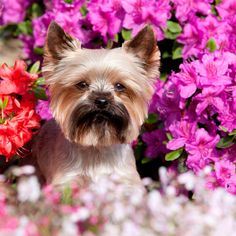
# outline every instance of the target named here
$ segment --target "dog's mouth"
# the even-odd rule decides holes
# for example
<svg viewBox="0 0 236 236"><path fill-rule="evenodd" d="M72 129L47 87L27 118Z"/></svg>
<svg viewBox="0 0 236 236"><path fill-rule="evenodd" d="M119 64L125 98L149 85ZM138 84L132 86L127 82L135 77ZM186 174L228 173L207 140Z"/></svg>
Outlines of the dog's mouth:
<svg viewBox="0 0 236 236"><path fill-rule="evenodd" d="M120 136L122 132L126 130L128 127L130 119L128 112L122 103L113 107L108 108L110 109L96 109L92 110L88 106L86 110L85 107L81 107L83 106L77 108L72 115L71 120L71 130L70 135L73 140L77 135L82 135L92 130L92 128L95 128L96 132L99 132L100 134L105 133L110 128L112 128L113 132L115 132L117 136Z"/></svg>

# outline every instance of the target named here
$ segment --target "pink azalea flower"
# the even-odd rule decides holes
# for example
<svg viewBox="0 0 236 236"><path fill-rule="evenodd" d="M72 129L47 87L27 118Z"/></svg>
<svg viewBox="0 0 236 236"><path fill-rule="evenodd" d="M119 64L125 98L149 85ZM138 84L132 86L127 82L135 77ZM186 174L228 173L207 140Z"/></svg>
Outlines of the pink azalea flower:
<svg viewBox="0 0 236 236"><path fill-rule="evenodd" d="M1 0L0 3L0 25L4 25L12 23L18 23L24 20L24 18L26 14L27 7L29 6L32 1L30 0Z"/></svg>
<svg viewBox="0 0 236 236"><path fill-rule="evenodd" d="M150 24L152 25L155 32L158 40L162 40L164 38L164 34L162 28L166 28L166 22L170 17L170 9L171 9L169 0L157 0L159 1L153 0L123 0L122 5L126 13L124 20L123 26L128 29L132 29L132 34L133 36L137 34L137 32L141 30L146 24Z"/></svg>
<svg viewBox="0 0 236 236"><path fill-rule="evenodd" d="M180 70L182 70L178 73L174 73L172 74L170 79L174 82L179 89L180 93L180 96L185 99L190 97L196 92L197 86L197 74L194 67L193 68L192 64L186 63L184 63L180 65Z"/></svg>
<svg viewBox="0 0 236 236"><path fill-rule="evenodd" d="M213 150L214 152L215 147L219 140L219 134L214 137L209 135L207 131L205 129L201 128L196 131L195 139L191 142L186 144L186 150L188 153L187 166L194 171L198 171L207 165L208 163L214 159L214 155Z"/></svg>
<svg viewBox="0 0 236 236"><path fill-rule="evenodd" d="M175 150L179 148L184 147L186 143L191 141L195 138L196 126L196 122L190 122L183 120L184 121L175 122L174 124L170 125L169 129L173 137L173 139L167 143L167 148L171 150Z"/></svg>
<svg viewBox="0 0 236 236"><path fill-rule="evenodd" d="M52 114L49 107L49 101L47 101L39 100L37 106L36 105L36 110L37 114L39 114L42 119L46 120L50 120L52 118Z"/></svg>
<svg viewBox="0 0 236 236"><path fill-rule="evenodd" d="M120 4L118 1L112 0L105 1L99 0L93 0L89 2L88 7L88 14L87 16L89 20L92 25L94 31L97 32L101 33L102 37L106 42L109 38L114 39L114 37L121 29L122 17L123 19L122 13L122 9Z"/></svg>
<svg viewBox="0 0 236 236"><path fill-rule="evenodd" d="M222 111L224 110L226 101L225 96L225 94L221 92L224 90L224 86L219 86L217 87L213 87L203 88L202 93L201 93L196 96L195 96L194 100L198 101L198 103L196 109L196 113L199 115L208 107L214 108L215 110Z"/></svg>
<svg viewBox="0 0 236 236"><path fill-rule="evenodd" d="M221 161L217 161L214 166L215 168L216 178L224 185L226 182L228 180L234 175L236 174L235 171L235 164L227 160L219 160Z"/></svg>
<svg viewBox="0 0 236 236"><path fill-rule="evenodd" d="M210 0L176 0L174 1L173 1L175 8L176 12L175 14L176 18L180 21L185 21L192 17L194 14L199 13L204 14L202 15L207 15L211 13L211 7L210 3L214 1Z"/></svg>
<svg viewBox="0 0 236 236"><path fill-rule="evenodd" d="M226 60L222 60L222 58L218 58L213 54L205 54L199 62L199 60L195 62L195 68L198 73L198 83L202 86L216 86L227 85L231 84L231 78L227 75L228 69L228 61Z"/></svg>
<svg viewBox="0 0 236 236"><path fill-rule="evenodd" d="M166 138L165 133L163 130L154 130L156 131L148 132L144 133L142 136L142 140L146 143L147 147L145 151L145 156L152 158L157 157L159 153L164 153L166 149L164 144L162 143L164 142Z"/></svg>
<svg viewBox="0 0 236 236"><path fill-rule="evenodd" d="M236 1L234 0L222 0L216 7L217 10L221 18L225 18L227 17L236 15Z"/></svg>

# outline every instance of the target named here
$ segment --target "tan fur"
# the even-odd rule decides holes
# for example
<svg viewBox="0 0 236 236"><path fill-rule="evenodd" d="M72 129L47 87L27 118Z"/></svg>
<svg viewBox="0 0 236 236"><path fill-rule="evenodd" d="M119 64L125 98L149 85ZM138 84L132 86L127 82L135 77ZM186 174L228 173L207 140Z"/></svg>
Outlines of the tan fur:
<svg viewBox="0 0 236 236"><path fill-rule="evenodd" d="M132 40L125 43L123 47L114 49L81 49L80 44L77 40L66 34L56 23L52 23L49 28L45 50L45 57L43 71L51 93L51 108L55 120L46 123L39 134L38 139L34 147L34 152L40 170L47 182L57 185L66 183L72 179L78 178L82 185L98 180L102 175L118 174L123 181L132 185L141 182L136 170L134 157L129 143L137 137L141 126L147 114L148 102L152 97L155 78L159 75L160 54L156 44L153 32L149 26L145 28ZM109 108L96 115L97 108L94 103L98 97L105 97L109 104ZM118 82L126 87L123 91L118 91L114 88ZM77 86L82 81L89 85L84 89ZM85 123L80 123L83 118Z"/></svg>

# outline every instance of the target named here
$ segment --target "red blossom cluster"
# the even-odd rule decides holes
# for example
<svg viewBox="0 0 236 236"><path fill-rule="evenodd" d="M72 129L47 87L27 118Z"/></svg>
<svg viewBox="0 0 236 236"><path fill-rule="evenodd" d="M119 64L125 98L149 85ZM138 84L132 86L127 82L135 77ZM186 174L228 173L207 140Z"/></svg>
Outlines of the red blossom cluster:
<svg viewBox="0 0 236 236"><path fill-rule="evenodd" d="M26 65L22 60L17 60L13 68L11 68L4 64L0 67L0 155L6 156L6 160L8 160L18 153L20 157L19 149L32 138L33 130L39 128L39 124L40 118L35 111L36 99L31 89L38 77L37 74L31 74L26 71Z"/></svg>

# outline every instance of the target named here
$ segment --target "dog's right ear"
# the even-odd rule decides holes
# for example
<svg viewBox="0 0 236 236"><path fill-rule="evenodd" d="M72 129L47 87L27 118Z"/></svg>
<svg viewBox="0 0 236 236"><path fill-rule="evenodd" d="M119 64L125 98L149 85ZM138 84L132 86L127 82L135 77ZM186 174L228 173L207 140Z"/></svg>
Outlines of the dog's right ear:
<svg viewBox="0 0 236 236"><path fill-rule="evenodd" d="M44 49L44 63L46 64L50 63L55 64L63 58L66 51L74 51L79 48L81 48L81 44L79 41L68 34L54 21L52 21L49 26L48 30L45 44Z"/></svg>

